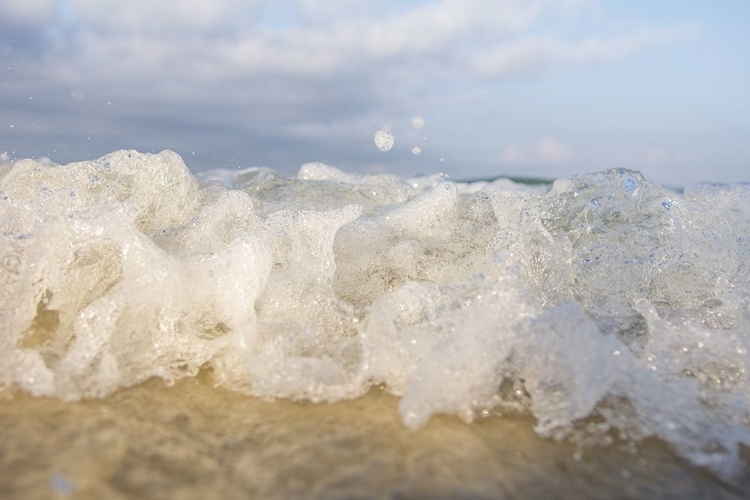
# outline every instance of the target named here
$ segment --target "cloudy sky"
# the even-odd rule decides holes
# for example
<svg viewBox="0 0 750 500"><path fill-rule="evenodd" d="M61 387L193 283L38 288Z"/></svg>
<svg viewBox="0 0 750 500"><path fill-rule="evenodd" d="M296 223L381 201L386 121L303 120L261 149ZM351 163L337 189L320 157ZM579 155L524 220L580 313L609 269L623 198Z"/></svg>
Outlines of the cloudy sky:
<svg viewBox="0 0 750 500"><path fill-rule="evenodd" d="M410 174L442 171L460 180L502 174L555 177L615 167L638 169L655 182L681 184L703 180L723 182L750 181L750 39L746 27L750 14L750 1L446 0L442 1L274 0L0 0L0 151L13 158L46 156L59 163L93 158L124 147L153 152L171 148L183 156L191 170L264 165L293 174L304 161L324 161L350 171ZM385 126L395 137L393 148L384 153L373 142L374 133Z"/></svg>

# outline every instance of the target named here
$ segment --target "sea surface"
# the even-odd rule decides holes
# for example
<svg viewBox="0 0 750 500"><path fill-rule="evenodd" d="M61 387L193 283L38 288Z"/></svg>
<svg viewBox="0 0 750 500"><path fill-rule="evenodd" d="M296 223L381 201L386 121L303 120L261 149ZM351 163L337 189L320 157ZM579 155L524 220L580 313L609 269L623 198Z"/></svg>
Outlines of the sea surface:
<svg viewBox="0 0 750 500"><path fill-rule="evenodd" d="M617 169L530 185L508 180L454 182L440 174L415 178L352 174L321 163L304 164L293 177L262 168L192 174L177 154L118 151L96 160L63 165L24 160L0 164L0 495L4 498L258 498L743 498L750 494L750 385L750 184L688 186L678 192L647 181L639 172Z"/></svg>

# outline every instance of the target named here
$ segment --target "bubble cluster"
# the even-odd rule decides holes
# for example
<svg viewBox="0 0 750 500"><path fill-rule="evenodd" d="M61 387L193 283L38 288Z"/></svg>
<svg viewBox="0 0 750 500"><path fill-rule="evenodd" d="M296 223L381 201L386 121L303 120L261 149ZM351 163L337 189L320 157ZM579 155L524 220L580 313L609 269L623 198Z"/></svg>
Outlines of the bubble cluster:
<svg viewBox="0 0 750 500"><path fill-rule="evenodd" d="M393 134L389 131L385 129L380 129L375 133L374 138L374 142L378 148L382 151L389 151L393 147L394 143L394 138Z"/></svg>

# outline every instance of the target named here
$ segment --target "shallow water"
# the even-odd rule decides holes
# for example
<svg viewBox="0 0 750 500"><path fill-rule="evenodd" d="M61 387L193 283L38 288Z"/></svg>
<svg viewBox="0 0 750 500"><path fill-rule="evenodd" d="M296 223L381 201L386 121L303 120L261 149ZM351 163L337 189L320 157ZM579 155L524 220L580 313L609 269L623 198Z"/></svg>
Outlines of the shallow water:
<svg viewBox="0 0 750 500"><path fill-rule="evenodd" d="M635 450L621 442L580 451L575 445L540 438L532 432L533 422L527 417L487 418L468 425L452 417L437 417L417 432L406 429L398 418L398 400L378 388L355 401L315 405L284 401L266 402L213 387L208 376L181 382L170 389L155 380L114 394L103 400L69 403L17 394L0 402L0 436L3 444L0 459L0 493L3 498L152 498L175 499L210 498L464 498L695 498L740 499L750 493L750 480L731 487L674 454L669 446L658 440L646 440Z"/></svg>
<svg viewBox="0 0 750 500"><path fill-rule="evenodd" d="M192 175L179 156L169 151L154 155L122 150L93 161L60 166L25 160L0 166L0 390L13 395L6 410L29 408L27 416L55 407L61 422L105 402L144 398L141 415L173 411L160 406L173 392L143 384L156 377L171 385L210 370L212 382L187 391L206 405L186 409L188 422L200 421L199 413L231 399L280 423L267 446L291 448L298 429L283 415L313 415L325 409L354 420L341 428L363 439L361 461L382 453L356 412L380 397L383 417L402 426L385 434L411 441L440 425L486 447L487 457L503 453L509 433L548 438L530 460L546 464L557 457L596 453L622 475L632 477L635 462L617 449L661 449L672 475L688 474L696 492L723 482L743 489L750 438L750 383L747 370L750 345L750 184L687 186L681 194L649 182L635 171L611 170L530 187L506 180L457 184L440 175L408 179L388 175L360 176L319 163L303 165L295 177L264 169ZM446 494L460 497L471 482L460 478L484 468L446 461ZM591 466L575 473L594 490L610 473ZM48 471L61 494L86 482ZM340 432L324 428L310 452L328 456L326 436ZM378 490L402 483L400 469L376 481ZM102 449L128 451L131 438L105 434L116 441ZM183 453L204 460L200 441ZM70 443L62 440L50 457L63 456ZM351 464L343 452L330 458L339 466ZM501 496L504 487L493 482L488 496ZM291 490L274 482L264 493ZM7 428L27 424L21 413ZM438 481L427 469L418 481ZM284 400L337 405L306 406ZM170 434L161 420L153 429ZM526 445L539 439L517 438Z"/></svg>

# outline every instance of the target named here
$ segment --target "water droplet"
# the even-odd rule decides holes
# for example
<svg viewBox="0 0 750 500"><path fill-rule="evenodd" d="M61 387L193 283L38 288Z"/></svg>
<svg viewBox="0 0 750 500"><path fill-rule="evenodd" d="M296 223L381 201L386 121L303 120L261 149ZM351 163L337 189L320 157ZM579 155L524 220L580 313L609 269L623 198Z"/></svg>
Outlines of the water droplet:
<svg viewBox="0 0 750 500"><path fill-rule="evenodd" d="M389 151L393 147L394 141L394 136L390 132L385 129L380 129L375 133L374 137L374 141L376 145L380 150L385 151Z"/></svg>
<svg viewBox="0 0 750 500"><path fill-rule="evenodd" d="M415 129L420 130L424 127L425 121L423 117L419 116L414 116L412 119L412 125Z"/></svg>
<svg viewBox="0 0 750 500"><path fill-rule="evenodd" d="M412 149L412 154L417 156L421 154L421 148L417 146L414 146Z"/></svg>

